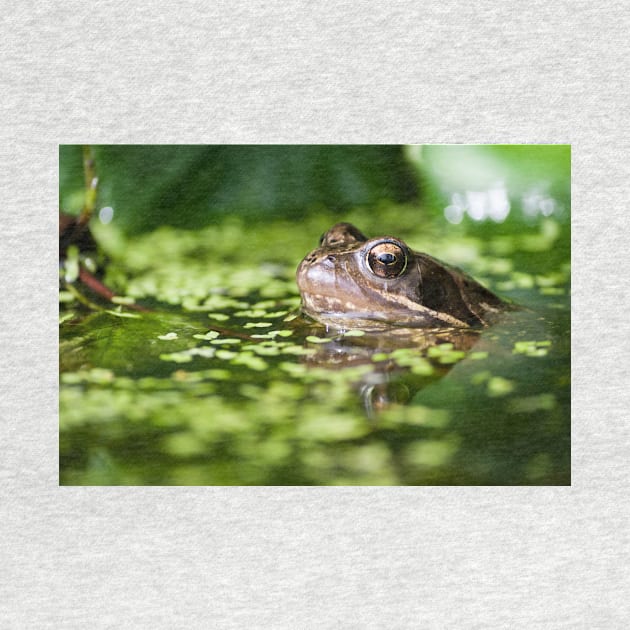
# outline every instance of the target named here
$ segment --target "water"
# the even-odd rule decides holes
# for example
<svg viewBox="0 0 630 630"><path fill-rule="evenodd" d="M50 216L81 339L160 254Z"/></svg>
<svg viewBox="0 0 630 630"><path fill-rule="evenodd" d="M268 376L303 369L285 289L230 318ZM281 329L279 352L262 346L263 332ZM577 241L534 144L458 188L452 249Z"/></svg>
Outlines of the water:
<svg viewBox="0 0 630 630"><path fill-rule="evenodd" d="M268 226L263 236L231 223L196 234L167 231L137 239L109 269L110 277L125 279L128 294L154 307L151 313L84 312L65 293L60 331L60 480L61 484L200 484L241 485L354 484L570 484L570 329L568 239L564 226L548 221L517 232L476 238L462 232L439 237L419 227L416 235L401 234L411 245L467 268L499 293L526 307L479 334L406 337L352 333L344 335L292 318L299 302L293 276L296 263L317 241L320 219L312 218L313 225L282 223ZM242 241L257 244L245 249L234 244ZM354 221L363 227L368 217Z"/></svg>

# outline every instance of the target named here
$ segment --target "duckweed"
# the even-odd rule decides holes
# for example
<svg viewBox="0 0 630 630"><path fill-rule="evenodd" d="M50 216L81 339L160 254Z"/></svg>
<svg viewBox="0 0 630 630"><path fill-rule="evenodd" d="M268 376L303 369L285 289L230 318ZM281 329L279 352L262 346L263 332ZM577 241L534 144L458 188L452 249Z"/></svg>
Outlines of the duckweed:
<svg viewBox="0 0 630 630"><path fill-rule="evenodd" d="M487 384L487 389L488 395L492 397L504 396L515 390L515 384L511 380L498 376L489 377Z"/></svg>
<svg viewBox="0 0 630 630"><path fill-rule="evenodd" d="M344 332L343 335L345 337L360 337L366 335L365 331L358 329L352 329L354 330L349 330Z"/></svg>
<svg viewBox="0 0 630 630"><path fill-rule="evenodd" d="M219 332L212 330L206 333L202 334L195 334L194 333L193 338L201 340L212 340L218 338L220 334Z"/></svg>
<svg viewBox="0 0 630 630"><path fill-rule="evenodd" d="M117 310L106 309L105 312L116 317L125 318L136 319L140 319L141 317L139 314Z"/></svg>
<svg viewBox="0 0 630 630"><path fill-rule="evenodd" d="M208 317L217 321L226 321L231 318L228 315L224 313L208 313Z"/></svg>
<svg viewBox="0 0 630 630"><path fill-rule="evenodd" d="M216 351L216 357L219 359L224 360L226 361L231 360L238 356L238 353L236 352L221 349Z"/></svg>
<svg viewBox="0 0 630 630"><path fill-rule="evenodd" d="M283 224L282 242L298 243L285 252L279 247L272 265L267 265L270 237L258 237L254 228L237 222L189 233L168 228L134 239L132 248L122 236L102 231L114 263L108 271L124 299L104 313L87 314L71 291L60 292L61 385L60 394L60 437L61 483L68 484L98 483L121 484L444 484L567 483L570 471L568 393L568 345L562 336L567 329L569 267L559 254L549 269L540 264L540 238L551 253L559 238L553 227L532 228L529 241L521 235L484 238L461 234L443 242L429 228L418 229L418 208L392 207L377 220L359 209L346 216L371 234L398 233L419 249L464 266L508 298L531 308L482 333L466 346L456 341L428 347L360 329L333 331L303 320L295 310L300 302L293 276L297 261L317 242L315 237L338 217L312 217L306 227ZM240 259L227 244L259 239L263 250L248 249ZM127 304L150 299L154 313L131 312ZM223 256L230 264L216 265Z"/></svg>
<svg viewBox="0 0 630 630"><path fill-rule="evenodd" d="M436 467L446 465L456 453L458 448L456 439L452 438L443 440L434 440L428 439L412 443L406 448L405 455L406 460L411 466L430 467Z"/></svg>
<svg viewBox="0 0 630 630"><path fill-rule="evenodd" d="M287 315L288 311L284 310L280 310L282 311L270 312L261 315L265 318L279 318L284 316Z"/></svg>
<svg viewBox="0 0 630 630"><path fill-rule="evenodd" d="M539 357L546 356L551 345L551 340L545 340L543 341L519 341L514 344L513 353L516 354L523 354L530 357Z"/></svg>
<svg viewBox="0 0 630 630"><path fill-rule="evenodd" d="M178 339L178 334L175 332L170 332L163 335L158 335L158 339L166 341Z"/></svg>
<svg viewBox="0 0 630 630"><path fill-rule="evenodd" d="M472 360L480 360L487 359L489 355L488 352L484 351L476 351L468 353L468 358Z"/></svg>
<svg viewBox="0 0 630 630"><path fill-rule="evenodd" d="M249 352L245 352L238 355L231 360L234 365L241 365L253 370L259 371L263 371L268 369L268 363L264 359Z"/></svg>
<svg viewBox="0 0 630 630"><path fill-rule="evenodd" d="M306 337L306 341L310 343L319 344L323 344L332 342L333 340L332 338L324 337L318 337L313 335L309 335Z"/></svg>

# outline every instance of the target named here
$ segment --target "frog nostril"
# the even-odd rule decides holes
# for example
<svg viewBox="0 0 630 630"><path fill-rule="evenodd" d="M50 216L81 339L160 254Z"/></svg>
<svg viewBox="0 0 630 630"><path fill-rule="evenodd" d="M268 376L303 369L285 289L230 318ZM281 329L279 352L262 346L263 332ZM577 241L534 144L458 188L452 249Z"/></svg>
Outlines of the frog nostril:
<svg viewBox="0 0 630 630"><path fill-rule="evenodd" d="M336 256L332 255L327 255L326 257L326 261L333 263L336 262Z"/></svg>

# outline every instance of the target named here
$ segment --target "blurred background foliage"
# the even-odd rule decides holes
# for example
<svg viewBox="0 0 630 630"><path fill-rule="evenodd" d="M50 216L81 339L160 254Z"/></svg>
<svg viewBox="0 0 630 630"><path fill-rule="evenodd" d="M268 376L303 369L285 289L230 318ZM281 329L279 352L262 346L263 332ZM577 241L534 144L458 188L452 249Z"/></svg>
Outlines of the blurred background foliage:
<svg viewBox="0 0 630 630"><path fill-rule="evenodd" d="M109 310L87 314L67 291L60 292L60 482L70 484L570 484L570 147L566 145L264 146L113 146L93 147L99 183L96 213L90 227L107 257L104 280L115 292L156 309L141 315ZM302 332L288 330L279 317L300 304L294 274L299 261L335 221L352 221L369 236L392 234L405 239L412 247L464 268L503 297L526 307L512 320L484 331L475 357L461 358L448 374L427 384L422 376L404 374L396 384L409 389L409 403L394 405L373 422L360 406L351 369L332 370L305 366L301 352L310 350ZM85 197L81 146L60 145L60 208L78 215ZM225 337L262 330L273 325L290 336L279 342ZM228 330L217 339L205 335L217 322Z"/></svg>
<svg viewBox="0 0 630 630"><path fill-rule="evenodd" d="M478 214L463 222L462 211L468 205L482 204L493 198L500 206L502 191L508 195L513 205L522 205L526 197L564 201L567 209L570 192L570 147L565 145L420 145L407 147L390 145L214 145L207 146L139 145L96 145L94 149L99 180L99 207L113 207L115 227L128 234L150 231L162 225L194 229L218 222L227 215L238 215L255 222L276 218L294 218L321 211L341 213L360 206L377 210L382 202L422 203L423 217L429 220L451 203L451 223L476 230L490 223L496 233L497 223L506 223L509 229L520 222L529 223L550 212L510 213L499 221ZM77 215L83 202L83 179L81 147L77 145L60 145L60 209ZM555 218L569 222L568 212L556 206Z"/></svg>
<svg viewBox="0 0 630 630"><path fill-rule="evenodd" d="M323 207L335 210L345 210L356 205L371 204L380 199L402 201L417 198L417 188L412 167L404 158L402 148L394 146L240 146L236 145L206 146L95 146L97 170L100 178L99 199L121 213L116 215L121 228L128 233L147 231L161 225L189 228L201 227L226 214L237 213L251 219L288 216ZM73 213L80 208L83 185L80 146L60 146L61 180L61 207Z"/></svg>

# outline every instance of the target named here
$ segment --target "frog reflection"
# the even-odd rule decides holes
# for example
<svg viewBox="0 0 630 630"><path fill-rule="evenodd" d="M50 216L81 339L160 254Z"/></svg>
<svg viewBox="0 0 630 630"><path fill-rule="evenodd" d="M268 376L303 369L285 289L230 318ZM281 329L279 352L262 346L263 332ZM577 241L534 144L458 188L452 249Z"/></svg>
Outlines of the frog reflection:
<svg viewBox="0 0 630 630"><path fill-rule="evenodd" d="M379 412L395 404L407 404L418 391L444 377L473 346L485 346L484 341L480 341L482 328L452 328L429 329L396 327L388 330L371 330L360 336L345 336L342 331L329 330L326 336L329 340L325 343L308 345L313 352L304 359L308 366L330 370L344 370L369 366L365 371L359 370L350 381L359 396L360 402L369 418L375 419ZM293 323L303 336L310 334L323 338L321 326L299 318Z"/></svg>

